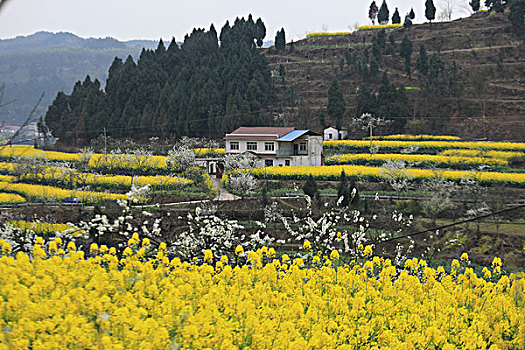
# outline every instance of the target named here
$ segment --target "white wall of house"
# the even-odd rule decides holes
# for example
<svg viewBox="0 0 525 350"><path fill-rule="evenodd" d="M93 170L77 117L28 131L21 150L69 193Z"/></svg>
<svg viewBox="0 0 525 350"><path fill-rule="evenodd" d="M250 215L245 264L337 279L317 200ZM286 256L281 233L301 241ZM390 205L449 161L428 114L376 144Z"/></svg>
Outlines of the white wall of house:
<svg viewBox="0 0 525 350"><path fill-rule="evenodd" d="M348 131L346 130L337 130L337 129L333 127L329 127L329 128L324 129L324 140L326 141L337 140L341 140L346 139L348 135Z"/></svg>
<svg viewBox="0 0 525 350"><path fill-rule="evenodd" d="M226 153L231 154L244 153L248 151L252 151L258 153L271 155L269 154L276 154L279 146L278 142L272 141L267 141L245 140L226 140ZM254 150L252 145L256 145L256 149ZM248 149L249 142L251 146L251 149ZM232 142L234 147L235 149L232 148ZM273 150L271 149L273 145Z"/></svg>
<svg viewBox="0 0 525 350"><path fill-rule="evenodd" d="M270 160L273 166L320 166L322 161L323 145L323 140L322 136L314 136L304 135L291 142L266 141L244 140L226 140L226 154L240 154L250 151L259 154L268 156L261 156L255 165L258 167L270 166ZM255 144L257 149L252 149ZM248 143L251 143L249 150Z"/></svg>

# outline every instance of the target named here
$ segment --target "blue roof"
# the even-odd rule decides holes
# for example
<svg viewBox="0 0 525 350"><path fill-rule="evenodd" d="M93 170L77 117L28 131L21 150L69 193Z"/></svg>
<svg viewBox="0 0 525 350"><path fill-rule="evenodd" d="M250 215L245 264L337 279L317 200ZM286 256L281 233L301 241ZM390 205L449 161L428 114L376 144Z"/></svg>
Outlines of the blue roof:
<svg viewBox="0 0 525 350"><path fill-rule="evenodd" d="M294 130L277 139L275 140L278 141L291 142L309 132L311 130Z"/></svg>

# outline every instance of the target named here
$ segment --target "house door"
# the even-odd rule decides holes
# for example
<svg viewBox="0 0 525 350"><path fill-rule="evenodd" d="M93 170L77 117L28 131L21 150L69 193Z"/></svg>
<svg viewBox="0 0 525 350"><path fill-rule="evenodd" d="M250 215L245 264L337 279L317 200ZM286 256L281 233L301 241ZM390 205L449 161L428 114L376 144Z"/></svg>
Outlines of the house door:
<svg viewBox="0 0 525 350"><path fill-rule="evenodd" d="M220 163L218 163L216 169L216 178L221 179L222 177L222 175L224 171L224 164Z"/></svg>

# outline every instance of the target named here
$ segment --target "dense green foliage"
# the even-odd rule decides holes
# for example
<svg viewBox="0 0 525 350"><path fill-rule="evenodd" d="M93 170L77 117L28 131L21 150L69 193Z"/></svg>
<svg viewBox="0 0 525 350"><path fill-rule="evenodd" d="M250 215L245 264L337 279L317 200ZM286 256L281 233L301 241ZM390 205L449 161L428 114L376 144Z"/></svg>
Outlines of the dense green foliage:
<svg viewBox="0 0 525 350"><path fill-rule="evenodd" d="M393 121L393 127L398 130L402 128L406 122L406 117L410 115L409 104L404 88L391 83L386 72L383 75L379 89L377 94L373 93L366 85L362 85L359 90L359 94L357 104L357 115L359 116L365 113L370 113L378 117L388 119Z"/></svg>
<svg viewBox="0 0 525 350"><path fill-rule="evenodd" d="M107 68L111 63L115 56L125 57L129 55L138 58L142 47L153 47L157 44L153 41L123 42L111 38L99 39L84 39L69 33L54 33L40 32L29 36L10 39L0 40L0 85L5 84L3 103L12 102L0 108L0 120L5 121L7 125L21 125L34 106L43 91L45 95L34 115L43 115L48 107L52 102L58 91L71 92L74 84L79 78L88 75L101 81L105 80L107 75Z"/></svg>
<svg viewBox="0 0 525 350"><path fill-rule="evenodd" d="M129 56L124 62L116 57L109 70L105 91L100 90L100 83L87 78L83 83L78 82L70 95L59 93L46 115L46 122L55 135L64 143L81 145L101 134L105 127L111 137L147 138L153 136L201 136L218 137L240 126L269 125L269 119L264 110L268 105L272 90L271 76L266 57L258 52L256 45L261 45L267 30L261 20L254 22L250 14L247 20L238 18L232 26L227 22L222 29L219 37L213 25L208 30L194 29L191 35L187 35L180 47L173 39L167 49L160 40L156 50L143 50L137 63Z"/></svg>

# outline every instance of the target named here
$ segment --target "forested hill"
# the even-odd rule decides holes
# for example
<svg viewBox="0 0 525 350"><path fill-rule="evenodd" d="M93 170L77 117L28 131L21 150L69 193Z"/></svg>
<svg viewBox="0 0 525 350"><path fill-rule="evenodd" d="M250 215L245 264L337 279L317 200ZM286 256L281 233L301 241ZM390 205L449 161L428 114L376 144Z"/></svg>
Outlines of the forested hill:
<svg viewBox="0 0 525 350"><path fill-rule="evenodd" d="M364 30L345 35L314 35L294 43L289 42L283 50L270 49L266 50L274 78L276 105L281 107L285 124L320 130L323 126L340 124L350 129L352 118L367 112L396 121L388 131L385 127L378 132L439 133L475 138L523 140L525 133L525 27L517 28L509 19L512 12L505 13L481 12L465 18L449 22L427 23L386 30ZM338 94L345 101L340 115L341 103L329 105L330 90L336 102ZM353 136L359 136L360 129L352 129ZM425 14L416 14L418 19Z"/></svg>
<svg viewBox="0 0 525 350"><path fill-rule="evenodd" d="M83 145L99 135L106 129L112 137L133 137L137 139L146 139L152 136L170 137L195 136L223 137L224 133L242 125L251 126L271 124L268 111L272 92L271 74L266 58L257 47L262 45L267 30L261 19L254 21L250 15L247 19L237 19L231 27L228 22L221 28L220 37L212 24L210 30L194 29L191 34L186 36L181 46L172 41L167 48L161 40L155 50L143 50L137 62L130 57L124 60L116 58L109 68L108 78L104 91L99 81L88 77L82 82L76 83L71 94L59 92L46 115L46 123L60 141L67 144Z"/></svg>
<svg viewBox="0 0 525 350"><path fill-rule="evenodd" d="M125 42L118 41L112 38L94 39L95 38L84 39L70 33L59 33L39 32L29 36L22 36L12 39L0 40L0 85L5 84L3 99L3 103L12 102L0 109L0 120L8 124L21 125L37 101L41 93L45 91L45 96L35 116L43 115L55 97L58 91L71 92L73 85L80 77L84 77L88 74L93 78L104 82L107 76L107 68L116 56L121 57L133 56L137 58L143 47L150 48L156 47L157 41L140 40Z"/></svg>

